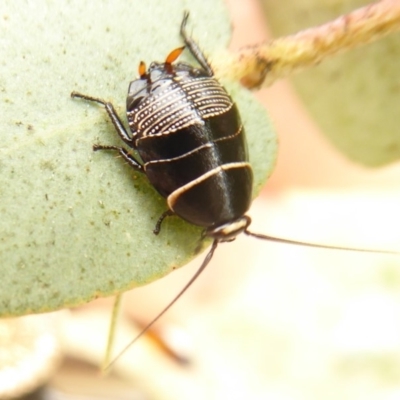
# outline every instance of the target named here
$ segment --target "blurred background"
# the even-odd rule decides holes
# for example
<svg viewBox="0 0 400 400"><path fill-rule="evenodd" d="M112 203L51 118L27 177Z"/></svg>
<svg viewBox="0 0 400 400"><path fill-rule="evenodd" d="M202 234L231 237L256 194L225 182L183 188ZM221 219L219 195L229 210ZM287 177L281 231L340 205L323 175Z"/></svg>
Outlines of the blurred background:
<svg viewBox="0 0 400 400"><path fill-rule="evenodd" d="M240 237L233 243L221 245L208 268L194 285L157 325L150 335L143 338L122 357L107 377L101 377L98 368L104 356L107 333L113 299L102 299L63 315L61 322L65 360L44 390L38 393L37 398L60 399L269 399L273 400L332 399L400 399L400 264L398 256L318 249L263 242L249 237ZM280 147L275 171L250 211L253 220L252 231L296 240L359 248L397 250L400 242L398 205L400 200L400 166L396 163L375 170L350 161L328 141L289 82L281 81L255 94L268 110L278 132ZM190 278L203 259L204 253L187 266L148 286L125 294L115 347L116 352L162 309ZM256 0L227 0L233 28L231 50L270 39L263 6ZM136 305L146 303L146 315Z"/></svg>

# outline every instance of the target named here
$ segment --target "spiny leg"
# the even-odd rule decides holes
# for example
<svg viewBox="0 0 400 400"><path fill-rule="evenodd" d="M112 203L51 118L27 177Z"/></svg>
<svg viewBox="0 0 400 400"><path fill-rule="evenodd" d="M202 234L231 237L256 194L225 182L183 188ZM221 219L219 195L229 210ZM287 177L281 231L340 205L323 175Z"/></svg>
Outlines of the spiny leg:
<svg viewBox="0 0 400 400"><path fill-rule="evenodd" d="M186 26L189 15L189 11L185 11L180 30L181 35L186 45L191 53L201 66L207 73L210 77L214 75L212 68L207 59L196 42L189 35L186 30Z"/></svg>
<svg viewBox="0 0 400 400"><path fill-rule="evenodd" d="M111 150L118 151L119 153L128 164L134 169L139 172L144 172L143 166L130 154L129 153L125 148L121 147L105 145L96 144L92 146L94 151L103 150Z"/></svg>
<svg viewBox="0 0 400 400"><path fill-rule="evenodd" d="M102 100L102 99L83 94L76 92L72 92L70 97L76 98L80 98L89 101L95 102L104 106L117 132L123 141L131 147L133 147L133 140L128 134L125 128L112 103Z"/></svg>

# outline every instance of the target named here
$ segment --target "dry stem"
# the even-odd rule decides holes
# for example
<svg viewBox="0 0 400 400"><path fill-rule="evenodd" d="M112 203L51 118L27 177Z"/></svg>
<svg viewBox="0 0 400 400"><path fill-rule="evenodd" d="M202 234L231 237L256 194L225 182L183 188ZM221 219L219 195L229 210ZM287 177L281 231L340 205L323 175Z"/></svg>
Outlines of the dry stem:
<svg viewBox="0 0 400 400"><path fill-rule="evenodd" d="M400 0L382 0L376 3L360 8L329 23L302 31L296 34L281 38L259 45L245 48L236 53L228 55L217 60L214 65L217 75L239 80L248 88L257 88L261 86L268 86L278 79L283 78L297 71L317 64L332 55L373 41L383 37L392 32L400 31Z"/></svg>

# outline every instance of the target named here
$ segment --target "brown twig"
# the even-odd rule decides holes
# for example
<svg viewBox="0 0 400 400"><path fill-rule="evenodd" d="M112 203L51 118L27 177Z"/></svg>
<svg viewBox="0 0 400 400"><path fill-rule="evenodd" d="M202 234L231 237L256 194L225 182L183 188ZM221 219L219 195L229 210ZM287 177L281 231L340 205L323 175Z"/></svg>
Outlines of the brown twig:
<svg viewBox="0 0 400 400"><path fill-rule="evenodd" d="M392 32L400 31L400 0L382 0L376 3L363 7L323 25L305 30L293 35L281 38L259 45L245 48L236 53L222 57L213 64L217 75L239 80L248 88L257 88L261 86L268 86L278 79L286 77L297 71L317 64L329 57L338 53L379 39Z"/></svg>

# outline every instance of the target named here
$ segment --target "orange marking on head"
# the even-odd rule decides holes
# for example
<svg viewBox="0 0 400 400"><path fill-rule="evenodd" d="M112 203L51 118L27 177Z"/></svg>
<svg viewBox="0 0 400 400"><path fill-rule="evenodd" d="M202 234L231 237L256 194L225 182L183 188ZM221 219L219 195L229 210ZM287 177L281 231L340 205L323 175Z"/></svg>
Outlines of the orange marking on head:
<svg viewBox="0 0 400 400"><path fill-rule="evenodd" d="M139 71L140 78L144 78L146 75L146 66L144 62L142 60L139 65L138 71Z"/></svg>
<svg viewBox="0 0 400 400"><path fill-rule="evenodd" d="M169 54L166 59L165 63L167 64L171 64L180 56L183 51L185 47L184 45L183 47L182 47L175 49L171 52Z"/></svg>

